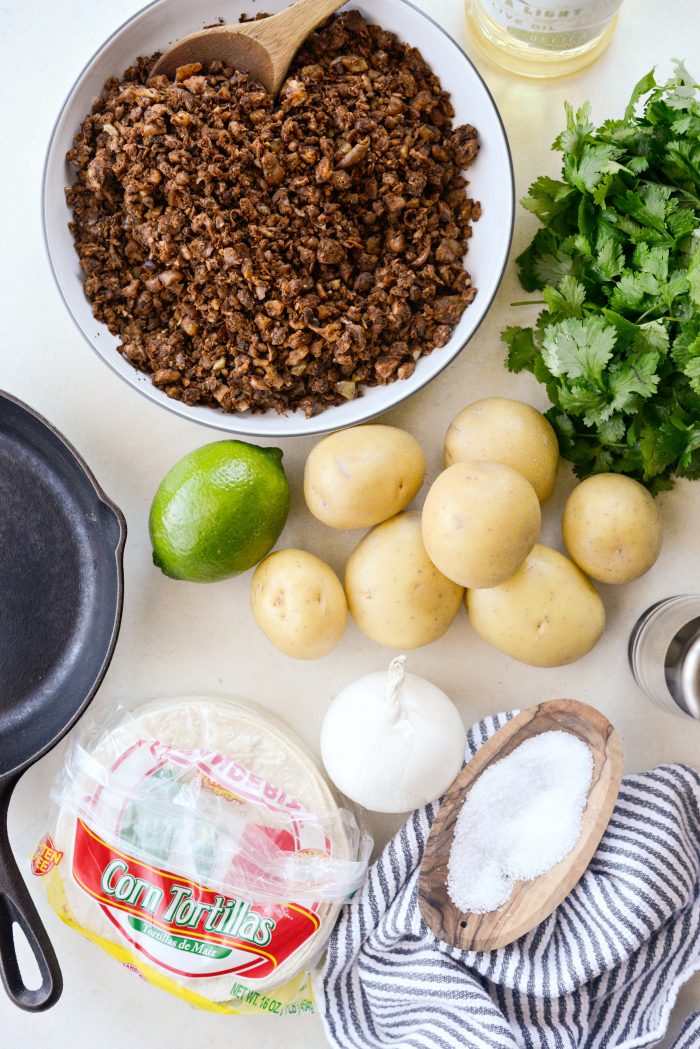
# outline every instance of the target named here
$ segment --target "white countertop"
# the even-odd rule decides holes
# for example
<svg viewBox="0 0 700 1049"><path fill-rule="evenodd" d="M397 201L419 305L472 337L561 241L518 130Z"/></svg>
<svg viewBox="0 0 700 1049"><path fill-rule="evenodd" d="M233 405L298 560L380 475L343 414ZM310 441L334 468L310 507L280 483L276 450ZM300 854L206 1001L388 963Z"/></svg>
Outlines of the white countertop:
<svg viewBox="0 0 700 1049"><path fill-rule="evenodd" d="M79 69L114 27L141 6L140 0L43 0L32 4L0 3L4 66L2 199L3 215L0 356L0 385L46 415L84 455L103 487L125 513L129 531L125 555L126 597L120 639L99 699L109 704L189 691L225 693L252 698L289 720L314 749L328 701L352 677L384 666L389 655L350 626L340 648L315 665L291 661L271 648L252 622L248 606L248 576L206 586L170 581L152 566L147 530L148 505L162 476L180 455L217 437L216 431L182 420L138 396L97 358L73 325L55 289L44 254L39 217L40 178L44 151L57 110ZM682 482L659 498L666 540L658 563L646 577L622 589L602 588L610 622L602 640L592 653L573 667L540 671L517 664L481 643L461 614L442 640L410 655L412 669L439 684L457 703L467 725L487 713L566 695L595 704L614 722L622 738L628 772L671 761L700 765L700 725L659 711L637 690L627 667L626 640L634 620L654 599L700 588L697 539L700 522L700 483ZM48 1014L28 1015L11 1006L0 991L0 1042L8 1049L44 1044L63 1049L121 1049L126 1042L142 1049L178 1049L205 1044L321 1049L326 1043L318 1018L222 1017L198 1012L144 984L58 921L46 904L38 878L30 886L59 955L66 984L62 999ZM543 85L507 76L473 55L501 110L513 151L518 198L539 173L557 174L558 159L548 148L563 122L563 101L591 99L596 122L623 110L634 82L656 62L666 75L672 57L686 57L692 69L700 26L700 8L694 0L678 0L670 7L655 0L625 0L613 44L598 63L577 76ZM477 397L506 393L545 407L544 392L529 375L511 376L504 369L499 329L524 317L509 304L522 296L512 262L489 316L460 358L428 387L386 419L411 431L424 445L433 477L439 468L444 431L456 411ZM295 495L281 545L303 545L328 559L339 572L358 536L326 529L307 514L300 491L303 463L312 441L291 439L284 444L285 466ZM12 843L26 873L28 856L47 825L47 794L60 757L54 752L25 774L15 793L10 812ZM470 51L461 0L417 0ZM543 541L560 546L559 512L574 481L563 464L555 497L546 507ZM682 990L673 1018L674 1029L700 1001L699 976ZM512 257L524 247L535 228L535 218L518 208ZM368 820L380 844L400 825L400 818L375 817Z"/></svg>

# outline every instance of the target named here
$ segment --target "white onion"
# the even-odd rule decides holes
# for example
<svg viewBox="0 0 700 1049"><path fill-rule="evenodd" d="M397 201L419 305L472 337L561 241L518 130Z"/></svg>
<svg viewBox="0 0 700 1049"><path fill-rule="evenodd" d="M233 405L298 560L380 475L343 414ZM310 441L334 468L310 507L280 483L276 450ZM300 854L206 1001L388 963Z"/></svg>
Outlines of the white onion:
<svg viewBox="0 0 700 1049"><path fill-rule="evenodd" d="M407 811L435 800L443 794L461 769L465 751L465 730L457 709L445 693L425 679L405 672L405 655L392 660L388 673L373 673L360 678L345 687L334 700L325 718L321 733L321 753L328 775L340 791L353 801L372 811L390 813Z"/></svg>

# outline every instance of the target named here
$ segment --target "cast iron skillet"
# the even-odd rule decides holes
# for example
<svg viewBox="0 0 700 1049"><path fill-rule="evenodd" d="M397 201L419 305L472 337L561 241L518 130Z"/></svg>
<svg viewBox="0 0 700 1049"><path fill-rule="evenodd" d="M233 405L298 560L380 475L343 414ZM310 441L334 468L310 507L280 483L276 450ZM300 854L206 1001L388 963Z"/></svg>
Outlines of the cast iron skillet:
<svg viewBox="0 0 700 1049"><path fill-rule="evenodd" d="M23 403L0 390L0 974L9 997L21 1008L40 1011L56 1003L62 991L62 977L54 952L11 851L7 828L7 813L11 794L22 772L50 750L85 711L107 670L118 635L123 599L122 555L126 532L123 515L102 492L83 460L53 427ZM19 969L13 941L13 923L23 929L39 966L42 982L37 990L26 988Z"/></svg>

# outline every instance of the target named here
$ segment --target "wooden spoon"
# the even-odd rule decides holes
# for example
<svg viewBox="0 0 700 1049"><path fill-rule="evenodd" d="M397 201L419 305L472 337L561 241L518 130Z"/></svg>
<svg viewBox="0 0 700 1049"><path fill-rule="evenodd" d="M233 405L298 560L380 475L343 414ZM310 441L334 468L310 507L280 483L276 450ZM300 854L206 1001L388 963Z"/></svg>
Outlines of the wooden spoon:
<svg viewBox="0 0 700 1049"><path fill-rule="evenodd" d="M554 700L525 710L501 728L478 750L447 791L432 827L422 860L419 882L419 908L425 922L439 939L461 950L487 951L503 947L529 932L554 911L579 881L595 852L612 814L622 778L623 764L622 748L615 730L601 712L590 706L573 700ZM447 891L448 863L457 819L469 790L489 764L506 756L527 739L553 729L570 732L588 745L593 755L594 769L578 843L566 857L549 871L532 881L516 883L510 897L499 909L483 914L461 912L452 902Z"/></svg>
<svg viewBox="0 0 700 1049"><path fill-rule="evenodd" d="M299 47L314 29L348 0L298 0L292 6L272 16L254 21L210 27L183 38L161 56L151 71L151 76L161 74L173 77L178 67L199 62L204 67L217 60L234 69L248 73L272 94L276 96L286 76L291 61Z"/></svg>

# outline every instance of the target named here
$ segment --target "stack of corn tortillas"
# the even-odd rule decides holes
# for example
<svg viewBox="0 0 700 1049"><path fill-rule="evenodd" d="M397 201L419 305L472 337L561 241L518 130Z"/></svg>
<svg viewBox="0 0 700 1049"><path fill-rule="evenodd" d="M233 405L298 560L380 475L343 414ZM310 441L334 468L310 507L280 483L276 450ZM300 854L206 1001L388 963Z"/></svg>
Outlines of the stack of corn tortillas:
<svg viewBox="0 0 700 1049"><path fill-rule="evenodd" d="M336 919L340 902L310 903L308 896L278 921L283 937L293 915L306 914L299 945L273 959L274 945L264 957L235 973L231 966L230 940L203 932L203 923L177 930L164 911L173 882L167 880L174 870L181 886L184 863L181 854L175 864L156 840L152 850L130 848L118 826L106 827L115 812L114 824L129 824L143 846L144 834L171 818L162 797L150 808L127 808L123 783L140 745L147 750L149 741L179 754L214 755L214 769L233 763L250 773L251 782L259 782L261 795L287 798L303 823L305 815L320 818L326 850L334 860L355 860L354 845L350 843L341 809L310 756L281 723L252 705L226 700L190 697L155 701L128 713L95 743L79 751L80 758L70 776L70 800L62 801L55 837L55 846L65 854L59 870L70 918L83 930L105 941L133 950L135 964L160 970L167 979L216 1003L230 1001L234 982L263 990L279 986L312 964ZM255 805L248 816L258 834L260 825L273 827L290 820L287 810L280 807L266 818L264 808ZM191 877L195 899L211 899L221 885L221 877L198 881ZM264 925L244 950L255 952L257 944L264 946L268 930ZM81 839L97 851L88 861L74 854ZM230 957L221 962L185 954L189 951ZM250 909L265 913L265 903L250 898ZM303 829L295 847L303 855ZM141 782L154 783L151 769ZM233 920L236 902L227 901ZM214 916L211 901L203 915ZM149 877L163 888L150 888ZM189 915L195 903L179 912ZM89 799L77 807L75 798ZM152 940L144 941L144 927ZM272 972L263 970L276 962ZM212 863L216 863L214 839Z"/></svg>

